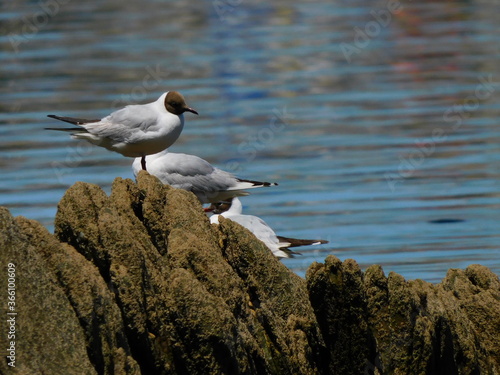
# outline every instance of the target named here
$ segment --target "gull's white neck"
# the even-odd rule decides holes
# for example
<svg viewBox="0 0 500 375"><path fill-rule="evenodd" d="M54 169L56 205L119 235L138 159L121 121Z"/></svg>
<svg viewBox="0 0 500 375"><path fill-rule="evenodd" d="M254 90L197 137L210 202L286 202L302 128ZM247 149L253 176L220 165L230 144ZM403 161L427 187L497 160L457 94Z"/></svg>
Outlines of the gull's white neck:
<svg viewBox="0 0 500 375"><path fill-rule="evenodd" d="M235 196L232 200L232 202L231 206L227 212L230 215L238 215L242 213L242 205L240 200L236 197Z"/></svg>

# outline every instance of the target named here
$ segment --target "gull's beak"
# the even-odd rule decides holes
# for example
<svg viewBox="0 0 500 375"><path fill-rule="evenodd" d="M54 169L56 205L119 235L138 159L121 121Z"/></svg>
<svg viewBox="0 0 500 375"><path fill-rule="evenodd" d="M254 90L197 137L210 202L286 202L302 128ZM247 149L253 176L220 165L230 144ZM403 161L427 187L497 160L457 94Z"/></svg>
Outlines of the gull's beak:
<svg viewBox="0 0 500 375"><path fill-rule="evenodd" d="M211 205L205 208L204 207L204 212L214 212L215 208L216 208L214 204L211 204Z"/></svg>
<svg viewBox="0 0 500 375"><path fill-rule="evenodd" d="M185 111L188 111L197 115L198 115L198 112L192 108L188 107L187 108L186 106Z"/></svg>

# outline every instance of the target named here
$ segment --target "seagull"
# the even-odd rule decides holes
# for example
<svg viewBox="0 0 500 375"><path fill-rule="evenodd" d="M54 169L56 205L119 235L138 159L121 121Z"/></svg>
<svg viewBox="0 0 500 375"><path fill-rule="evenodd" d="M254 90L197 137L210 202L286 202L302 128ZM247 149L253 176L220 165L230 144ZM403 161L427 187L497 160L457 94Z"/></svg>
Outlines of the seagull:
<svg viewBox="0 0 500 375"><path fill-rule="evenodd" d="M184 98L178 91L169 91L161 95L158 100L147 104L139 105L129 105L101 119L85 119L48 115L48 117L73 124L79 126L71 128L45 128L49 130L54 130L71 132L72 139L85 139L91 143L119 153L127 157L141 157L141 168L146 170L146 163L145 156L157 153L171 146L178 138L184 126L184 112L188 111L198 115L197 111L187 106Z"/></svg>
<svg viewBox="0 0 500 375"><path fill-rule="evenodd" d="M329 242L325 240L317 240L297 239L278 236L263 220L256 216L242 214L242 205L239 199L236 197L229 201L216 203L211 205L206 211L215 213L210 218L211 224L219 224L219 216L233 220L249 230L270 249L275 256L279 258L292 258L299 253L291 251L289 247L324 244Z"/></svg>
<svg viewBox="0 0 500 375"><path fill-rule="evenodd" d="M193 192L202 204L207 203L213 203L226 200L238 196L249 195L243 190L255 188L273 186L278 184L276 183L265 182L240 179L229 173L213 166L207 161L197 156L183 153L172 153L165 150L156 154L146 156L146 161L149 173L159 178L162 183L178 188ZM132 167L135 177L141 169L141 158L135 158Z"/></svg>

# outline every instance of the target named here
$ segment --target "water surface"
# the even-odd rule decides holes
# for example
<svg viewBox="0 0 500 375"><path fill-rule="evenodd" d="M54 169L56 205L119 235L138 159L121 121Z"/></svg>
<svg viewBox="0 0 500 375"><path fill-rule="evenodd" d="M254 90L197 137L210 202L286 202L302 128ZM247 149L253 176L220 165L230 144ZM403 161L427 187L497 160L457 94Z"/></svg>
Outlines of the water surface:
<svg viewBox="0 0 500 375"><path fill-rule="evenodd" d="M331 244L303 250L302 256L283 262L301 276L313 261L323 261L328 254L355 259L363 269L372 264L381 264L386 272L395 271L409 279L420 278L437 283L449 269L480 262L500 274L500 196L499 65L500 16L494 1L424 2L402 1L397 11L388 11L387 2L275 1L119 2L83 2L60 1L50 10L35 2L19 1L3 5L0 61L2 68L0 131L1 168L0 203L13 213L40 221L51 230L59 199L76 180L98 184L109 193L113 177L133 178L129 159L42 128L56 125L46 114L99 118L127 104L155 100L164 90L179 89L201 116L186 115L186 128L171 151L192 153L244 178L280 182L278 187L259 190L243 201L247 213L261 216L282 236L327 239Z"/></svg>

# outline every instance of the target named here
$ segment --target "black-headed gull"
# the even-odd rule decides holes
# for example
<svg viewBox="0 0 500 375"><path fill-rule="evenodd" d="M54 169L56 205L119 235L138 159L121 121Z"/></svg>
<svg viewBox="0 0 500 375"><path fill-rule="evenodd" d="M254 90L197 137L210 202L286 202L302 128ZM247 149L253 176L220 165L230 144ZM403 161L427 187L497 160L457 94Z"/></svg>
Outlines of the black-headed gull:
<svg viewBox="0 0 500 375"><path fill-rule="evenodd" d="M92 120L48 115L49 117L80 126L75 128L46 128L51 130L69 131L73 139L84 139L91 143L119 153L128 157L142 157L141 163L142 169L146 169L145 156L157 153L171 146L178 138L182 131L184 123L183 113L187 111L198 114L195 110L187 106L184 98L179 92L170 91L161 95L159 99L151 103L140 105L129 105L101 119Z"/></svg>
<svg viewBox="0 0 500 375"><path fill-rule="evenodd" d="M165 150L159 153L147 156L146 161L149 173L159 178L162 183L178 188L193 192L197 196L201 203L213 203L229 199L233 197L248 195L244 190L248 189L278 185L275 183L264 182L240 179L229 173L213 166L207 161L197 156L188 154L167 152L169 150ZM136 176L141 169L141 158L136 158L133 163L132 167L133 171Z"/></svg>
<svg viewBox="0 0 500 375"><path fill-rule="evenodd" d="M233 220L249 230L270 249L275 256L281 258L292 258L295 254L299 254L288 249L291 247L324 244L329 242L325 240L317 240L297 239L278 236L263 220L256 216L242 214L242 204L238 198L233 198L231 202L220 202L212 205L206 211L211 211L215 213L210 218L211 223L219 224L219 216Z"/></svg>

